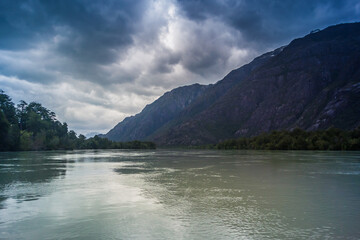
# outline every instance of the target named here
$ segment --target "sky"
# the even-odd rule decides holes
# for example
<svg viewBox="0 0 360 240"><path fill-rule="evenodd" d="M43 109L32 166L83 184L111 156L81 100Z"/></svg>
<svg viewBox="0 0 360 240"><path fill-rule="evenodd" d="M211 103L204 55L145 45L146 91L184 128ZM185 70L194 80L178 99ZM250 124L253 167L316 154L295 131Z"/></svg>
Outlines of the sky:
<svg viewBox="0 0 360 240"><path fill-rule="evenodd" d="M360 21L360 0L183 0L38 0L0 0L0 89L4 90L16 103L20 100L39 102L56 113L59 120L68 123L69 128L86 135L92 132L105 133L126 117L137 113L167 91L180 86L196 83L206 84L213 83L223 78L228 72L249 62L256 56L289 43L292 39L304 36L312 30L325 28L330 25Z"/></svg>

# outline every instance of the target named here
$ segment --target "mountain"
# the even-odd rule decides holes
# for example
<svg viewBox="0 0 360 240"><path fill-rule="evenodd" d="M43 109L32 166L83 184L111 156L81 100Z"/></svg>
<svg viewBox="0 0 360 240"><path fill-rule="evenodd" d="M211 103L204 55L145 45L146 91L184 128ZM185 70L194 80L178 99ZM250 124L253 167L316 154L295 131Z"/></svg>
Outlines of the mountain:
<svg viewBox="0 0 360 240"><path fill-rule="evenodd" d="M87 138L91 138L97 135L101 135L99 136L104 135L98 132L88 132L90 133L86 133L85 136Z"/></svg>
<svg viewBox="0 0 360 240"><path fill-rule="evenodd" d="M146 139L149 135L153 134L156 130L175 118L177 118L181 112L203 93L208 87L200 84L194 84L189 86L180 87L166 93L152 104L148 105L138 114L134 116L128 117L118 124L106 134L101 136L117 141L129 141L142 139Z"/></svg>
<svg viewBox="0 0 360 240"><path fill-rule="evenodd" d="M147 105L140 113L134 116L128 117L118 124L106 134L100 136L116 141L129 141L143 139L152 139L150 138L168 125L174 125L174 122L178 122L182 119L188 118L205 109L223 95L233 86L243 79L253 70L269 59L273 55L280 51L276 50L253 60L251 63L244 66L229 73L226 77L215 84L204 86L205 85L196 84L180 87L166 93L151 104Z"/></svg>
<svg viewBox="0 0 360 240"><path fill-rule="evenodd" d="M250 63L229 73L225 78L215 84L206 86L196 85L187 86L175 89L165 94L134 117L127 118L104 136L114 140L151 140L160 145L192 145L213 143L230 138L255 135L273 130L284 129L291 129L297 127L307 130L325 129L331 126L348 129L360 126L360 69L360 23L351 23L332 26L320 31L312 32L304 37L294 40L288 45L256 58Z"/></svg>

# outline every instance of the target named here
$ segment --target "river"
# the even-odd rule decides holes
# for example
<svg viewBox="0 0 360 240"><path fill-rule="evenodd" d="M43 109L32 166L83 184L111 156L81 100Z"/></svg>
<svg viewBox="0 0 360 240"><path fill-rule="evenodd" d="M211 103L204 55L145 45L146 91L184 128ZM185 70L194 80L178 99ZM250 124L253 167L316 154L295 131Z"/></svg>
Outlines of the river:
<svg viewBox="0 0 360 240"><path fill-rule="evenodd" d="M360 239L360 152L267 151L223 151L201 150L88 150L84 151L61 151L0 153L0 239Z"/></svg>

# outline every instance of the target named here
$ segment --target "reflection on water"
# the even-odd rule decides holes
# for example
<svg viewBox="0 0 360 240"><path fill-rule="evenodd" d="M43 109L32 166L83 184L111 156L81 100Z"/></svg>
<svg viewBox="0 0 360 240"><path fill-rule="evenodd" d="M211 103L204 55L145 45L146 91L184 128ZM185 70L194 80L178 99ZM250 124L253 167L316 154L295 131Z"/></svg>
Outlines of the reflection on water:
<svg viewBox="0 0 360 240"><path fill-rule="evenodd" d="M122 174L126 174L147 173L153 172L155 171L151 169L147 169L131 168L120 168L118 169L114 169L115 172Z"/></svg>
<svg viewBox="0 0 360 240"><path fill-rule="evenodd" d="M0 153L0 166L1 188L5 185L14 183L15 182L29 182L33 183L40 182L46 182L52 179L61 175L65 175L66 171L66 159L60 159L57 161L52 160L51 157L45 155L39 152L34 152L30 153L26 152L19 152L17 153Z"/></svg>
<svg viewBox="0 0 360 240"><path fill-rule="evenodd" d="M29 153L22 152L18 153L1 153L0 156L0 209L4 207L4 202L9 198L16 200L17 204L23 201L27 201L38 200L41 196L47 192L47 190L38 188L34 190L31 188L32 184L38 184L43 186L50 182L54 178L62 178L66 173L66 160L62 159L57 161L50 160L50 156L35 152Z"/></svg>
<svg viewBox="0 0 360 240"><path fill-rule="evenodd" d="M100 150L94 151L43 152L19 153L0 153L0 239L184 239L323 239L358 239L360 235L358 208L360 204L360 152L277 152L255 151L208 151L160 150L154 151Z"/></svg>

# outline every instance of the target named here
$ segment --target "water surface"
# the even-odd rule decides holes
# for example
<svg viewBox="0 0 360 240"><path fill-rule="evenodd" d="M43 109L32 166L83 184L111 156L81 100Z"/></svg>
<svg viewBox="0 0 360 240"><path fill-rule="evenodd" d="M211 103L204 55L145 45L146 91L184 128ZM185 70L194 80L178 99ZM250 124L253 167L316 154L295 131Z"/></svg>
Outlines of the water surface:
<svg viewBox="0 0 360 240"><path fill-rule="evenodd" d="M76 151L0 153L0 239L360 239L360 152L236 151L161 150L147 151L115 150L101 150L99 151Z"/></svg>

